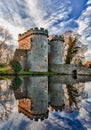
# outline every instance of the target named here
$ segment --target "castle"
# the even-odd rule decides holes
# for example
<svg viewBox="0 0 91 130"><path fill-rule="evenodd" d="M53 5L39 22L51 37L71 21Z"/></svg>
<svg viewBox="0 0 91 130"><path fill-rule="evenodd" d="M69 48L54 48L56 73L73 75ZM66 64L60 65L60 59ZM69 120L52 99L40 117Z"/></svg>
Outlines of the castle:
<svg viewBox="0 0 91 130"><path fill-rule="evenodd" d="M58 64L64 64L64 40L62 36L60 35L48 36L48 30L46 30L43 28L37 29L39 28L31 28L31 29L24 33L18 35L18 41L19 49L16 49L14 56L14 59L19 61L22 66L22 69L26 71L41 72L47 72L49 69L49 65Z"/></svg>
<svg viewBox="0 0 91 130"><path fill-rule="evenodd" d="M52 82L51 76L49 79L47 76L35 76L31 77L21 77L22 83L18 88L13 90L14 92L15 97L18 102L18 112L21 113L22 113L28 117L29 119L37 121L40 119L41 120L47 119L49 115L49 108L51 112L52 111L54 110L57 111L62 111L64 108L64 88L63 90L64 85L57 82L57 83Z"/></svg>

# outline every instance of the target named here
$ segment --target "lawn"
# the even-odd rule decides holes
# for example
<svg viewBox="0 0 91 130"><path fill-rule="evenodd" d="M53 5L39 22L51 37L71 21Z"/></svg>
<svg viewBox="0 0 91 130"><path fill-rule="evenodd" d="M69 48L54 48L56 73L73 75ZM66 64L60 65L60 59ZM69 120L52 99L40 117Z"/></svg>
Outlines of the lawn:
<svg viewBox="0 0 91 130"><path fill-rule="evenodd" d="M10 66L8 65L4 65L6 66L0 67L0 74L3 73L8 73L12 72L12 70Z"/></svg>
<svg viewBox="0 0 91 130"><path fill-rule="evenodd" d="M18 75L56 75L56 72L32 72L26 71L22 71L17 74ZM0 67L0 74L3 75L16 75L12 70L10 66L8 65L4 65L6 66Z"/></svg>

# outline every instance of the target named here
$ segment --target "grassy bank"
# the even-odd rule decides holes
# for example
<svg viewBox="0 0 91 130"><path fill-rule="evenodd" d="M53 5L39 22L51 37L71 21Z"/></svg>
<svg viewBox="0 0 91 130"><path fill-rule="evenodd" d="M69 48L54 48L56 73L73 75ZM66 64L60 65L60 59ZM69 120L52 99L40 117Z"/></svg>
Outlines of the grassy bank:
<svg viewBox="0 0 91 130"><path fill-rule="evenodd" d="M4 65L6 66L0 67L0 74L3 73L3 74L7 73L11 73L12 71L11 67L8 65Z"/></svg>
<svg viewBox="0 0 91 130"><path fill-rule="evenodd" d="M20 73L16 74L13 72L10 66L3 66L5 67L0 67L0 75L56 75L58 73L54 72L33 72L21 71Z"/></svg>

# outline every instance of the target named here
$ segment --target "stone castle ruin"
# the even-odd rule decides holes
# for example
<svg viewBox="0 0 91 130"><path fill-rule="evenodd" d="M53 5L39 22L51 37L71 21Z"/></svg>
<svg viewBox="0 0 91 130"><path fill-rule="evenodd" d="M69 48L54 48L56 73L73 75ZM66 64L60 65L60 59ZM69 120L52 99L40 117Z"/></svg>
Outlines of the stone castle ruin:
<svg viewBox="0 0 91 130"><path fill-rule="evenodd" d="M73 74L75 72L76 74L87 75L91 75L91 70L90 68L82 67L77 66L79 65L71 64L65 64L64 61L64 53L65 49L64 37L63 39L62 35L55 35L49 36L48 34L48 30L46 30L43 28L37 29L39 28L31 28L31 29L24 33L18 35L18 41L19 49L16 49L16 50L14 54L14 60L15 60L19 61L22 67L22 70L26 71L37 72L44 72L51 71L63 74Z"/></svg>
<svg viewBox="0 0 91 130"><path fill-rule="evenodd" d="M24 33L18 35L18 41L19 49L16 49L14 56L14 60L18 60L21 63L23 70L29 71L42 72L47 72L49 68L49 65L54 64L64 64L64 40L62 36L61 35L49 36L48 35L48 30L46 30L43 28L37 29L39 28L31 28L31 29Z"/></svg>

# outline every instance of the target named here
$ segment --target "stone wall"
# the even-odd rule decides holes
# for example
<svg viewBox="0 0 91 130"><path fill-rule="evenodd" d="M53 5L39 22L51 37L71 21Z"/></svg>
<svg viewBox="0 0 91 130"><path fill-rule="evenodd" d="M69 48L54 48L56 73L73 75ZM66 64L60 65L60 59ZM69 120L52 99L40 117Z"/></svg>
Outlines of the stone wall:
<svg viewBox="0 0 91 130"><path fill-rule="evenodd" d="M50 76L48 80L50 84L61 84L59 85L64 84L71 85L72 86L74 84L79 83L83 83L91 81L91 76L84 76L80 75L82 76L78 75L75 77L71 75L56 75L54 76Z"/></svg>
<svg viewBox="0 0 91 130"><path fill-rule="evenodd" d="M30 51L29 50L17 49L16 48L13 59L19 61L22 67L22 70L29 71L29 65L27 60L28 56L28 54Z"/></svg>
<svg viewBox="0 0 91 130"><path fill-rule="evenodd" d="M58 64L53 64L49 66L49 70L55 72L63 74L73 74L74 72L75 71L76 71L78 75L91 75L91 69L89 68L84 67L80 67L76 65L68 64L64 64L56 65Z"/></svg>
<svg viewBox="0 0 91 130"><path fill-rule="evenodd" d="M19 39L18 42L19 45L19 49L23 49L26 50L31 49L30 38L30 36L28 36L23 39Z"/></svg>

